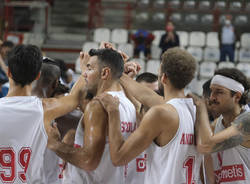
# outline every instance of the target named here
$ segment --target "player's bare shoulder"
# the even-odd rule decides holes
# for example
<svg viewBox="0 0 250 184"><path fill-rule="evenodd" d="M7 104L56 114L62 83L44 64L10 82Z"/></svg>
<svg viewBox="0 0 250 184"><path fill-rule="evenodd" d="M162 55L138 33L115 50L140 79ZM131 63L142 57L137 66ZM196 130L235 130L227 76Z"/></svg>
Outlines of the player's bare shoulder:
<svg viewBox="0 0 250 184"><path fill-rule="evenodd" d="M92 116L96 116L95 117L100 120L102 119L103 121L103 119L107 120L108 118L107 114L100 102L97 100L94 99L90 101L86 106L84 113L84 117L85 123L88 123L87 119L88 120L89 120L93 118ZM100 121L95 121L98 122Z"/></svg>
<svg viewBox="0 0 250 184"><path fill-rule="evenodd" d="M178 114L176 110L172 105L168 104L160 104L162 105L157 105L153 107L150 109L150 113L154 116L157 121L159 121L164 127L166 124L170 125L168 124L174 123L175 125L175 121L177 124L179 119L178 116ZM163 122L165 123L162 123Z"/></svg>

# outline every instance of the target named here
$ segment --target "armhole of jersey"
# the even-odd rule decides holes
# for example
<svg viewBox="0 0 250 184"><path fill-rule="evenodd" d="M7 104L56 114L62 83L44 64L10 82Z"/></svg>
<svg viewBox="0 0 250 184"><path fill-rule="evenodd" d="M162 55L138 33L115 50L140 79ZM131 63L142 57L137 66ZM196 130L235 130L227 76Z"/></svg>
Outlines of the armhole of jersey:
<svg viewBox="0 0 250 184"><path fill-rule="evenodd" d="M169 145L178 137L180 130L180 117L178 111L172 104L168 103L166 103L172 106L175 110L177 112L179 121L178 123L178 125L179 123L178 128L175 134L169 142L165 145L161 147L155 143L155 141L152 142L156 145L156 146L160 148L167 149L168 145Z"/></svg>
<svg viewBox="0 0 250 184"><path fill-rule="evenodd" d="M41 129L47 141L48 137L45 127L44 116L44 111L42 103L42 99L39 98L40 109L42 112L42 118Z"/></svg>

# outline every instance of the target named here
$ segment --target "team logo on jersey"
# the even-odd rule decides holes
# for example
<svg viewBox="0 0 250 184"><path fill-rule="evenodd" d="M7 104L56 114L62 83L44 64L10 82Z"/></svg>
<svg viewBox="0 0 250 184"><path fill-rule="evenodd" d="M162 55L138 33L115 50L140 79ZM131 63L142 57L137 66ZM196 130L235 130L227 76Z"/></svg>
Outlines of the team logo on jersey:
<svg viewBox="0 0 250 184"><path fill-rule="evenodd" d="M222 166L222 168L216 171L215 170L216 179L217 183L228 182L238 181L245 180L245 177L244 168L242 164L240 164L238 165Z"/></svg>
<svg viewBox="0 0 250 184"><path fill-rule="evenodd" d="M144 154L144 158L136 158L136 160L137 172L144 172L146 169L146 160L147 154Z"/></svg>

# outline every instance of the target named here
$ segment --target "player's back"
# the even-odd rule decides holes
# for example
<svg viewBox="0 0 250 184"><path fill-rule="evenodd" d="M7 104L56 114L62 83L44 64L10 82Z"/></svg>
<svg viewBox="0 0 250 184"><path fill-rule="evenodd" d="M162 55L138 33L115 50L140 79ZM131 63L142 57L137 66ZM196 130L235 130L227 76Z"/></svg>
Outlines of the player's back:
<svg viewBox="0 0 250 184"><path fill-rule="evenodd" d="M42 102L39 98L32 96L21 96L17 97L6 97L0 99L0 166L0 181L3 183L12 183L17 184L17 183L40 184L45 183L41 180L43 180L43 161L44 153L47 143L47 137L44 126L43 117L44 116Z"/></svg>
<svg viewBox="0 0 250 184"><path fill-rule="evenodd" d="M179 116L179 126L177 131L175 135L172 139L166 146L160 147L153 142L147 150L148 154L147 167L145 181L146 184L150 184L155 183L161 184L165 183L172 184L191 184L198 183L199 179L200 167L203 156L197 152L195 144L194 128L195 122L195 117L196 109L193 103L192 99L184 98L176 99L169 100L166 104L171 104L176 110Z"/></svg>

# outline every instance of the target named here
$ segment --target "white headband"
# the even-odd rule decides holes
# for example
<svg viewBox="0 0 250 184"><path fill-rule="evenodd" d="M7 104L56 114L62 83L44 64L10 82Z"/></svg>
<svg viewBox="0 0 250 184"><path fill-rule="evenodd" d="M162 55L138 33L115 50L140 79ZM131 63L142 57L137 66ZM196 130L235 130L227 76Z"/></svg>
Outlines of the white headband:
<svg viewBox="0 0 250 184"><path fill-rule="evenodd" d="M239 93L243 94L245 90L243 85L240 83L231 78L220 75L216 75L212 78L211 85L214 84L219 85L236 92L241 92Z"/></svg>

